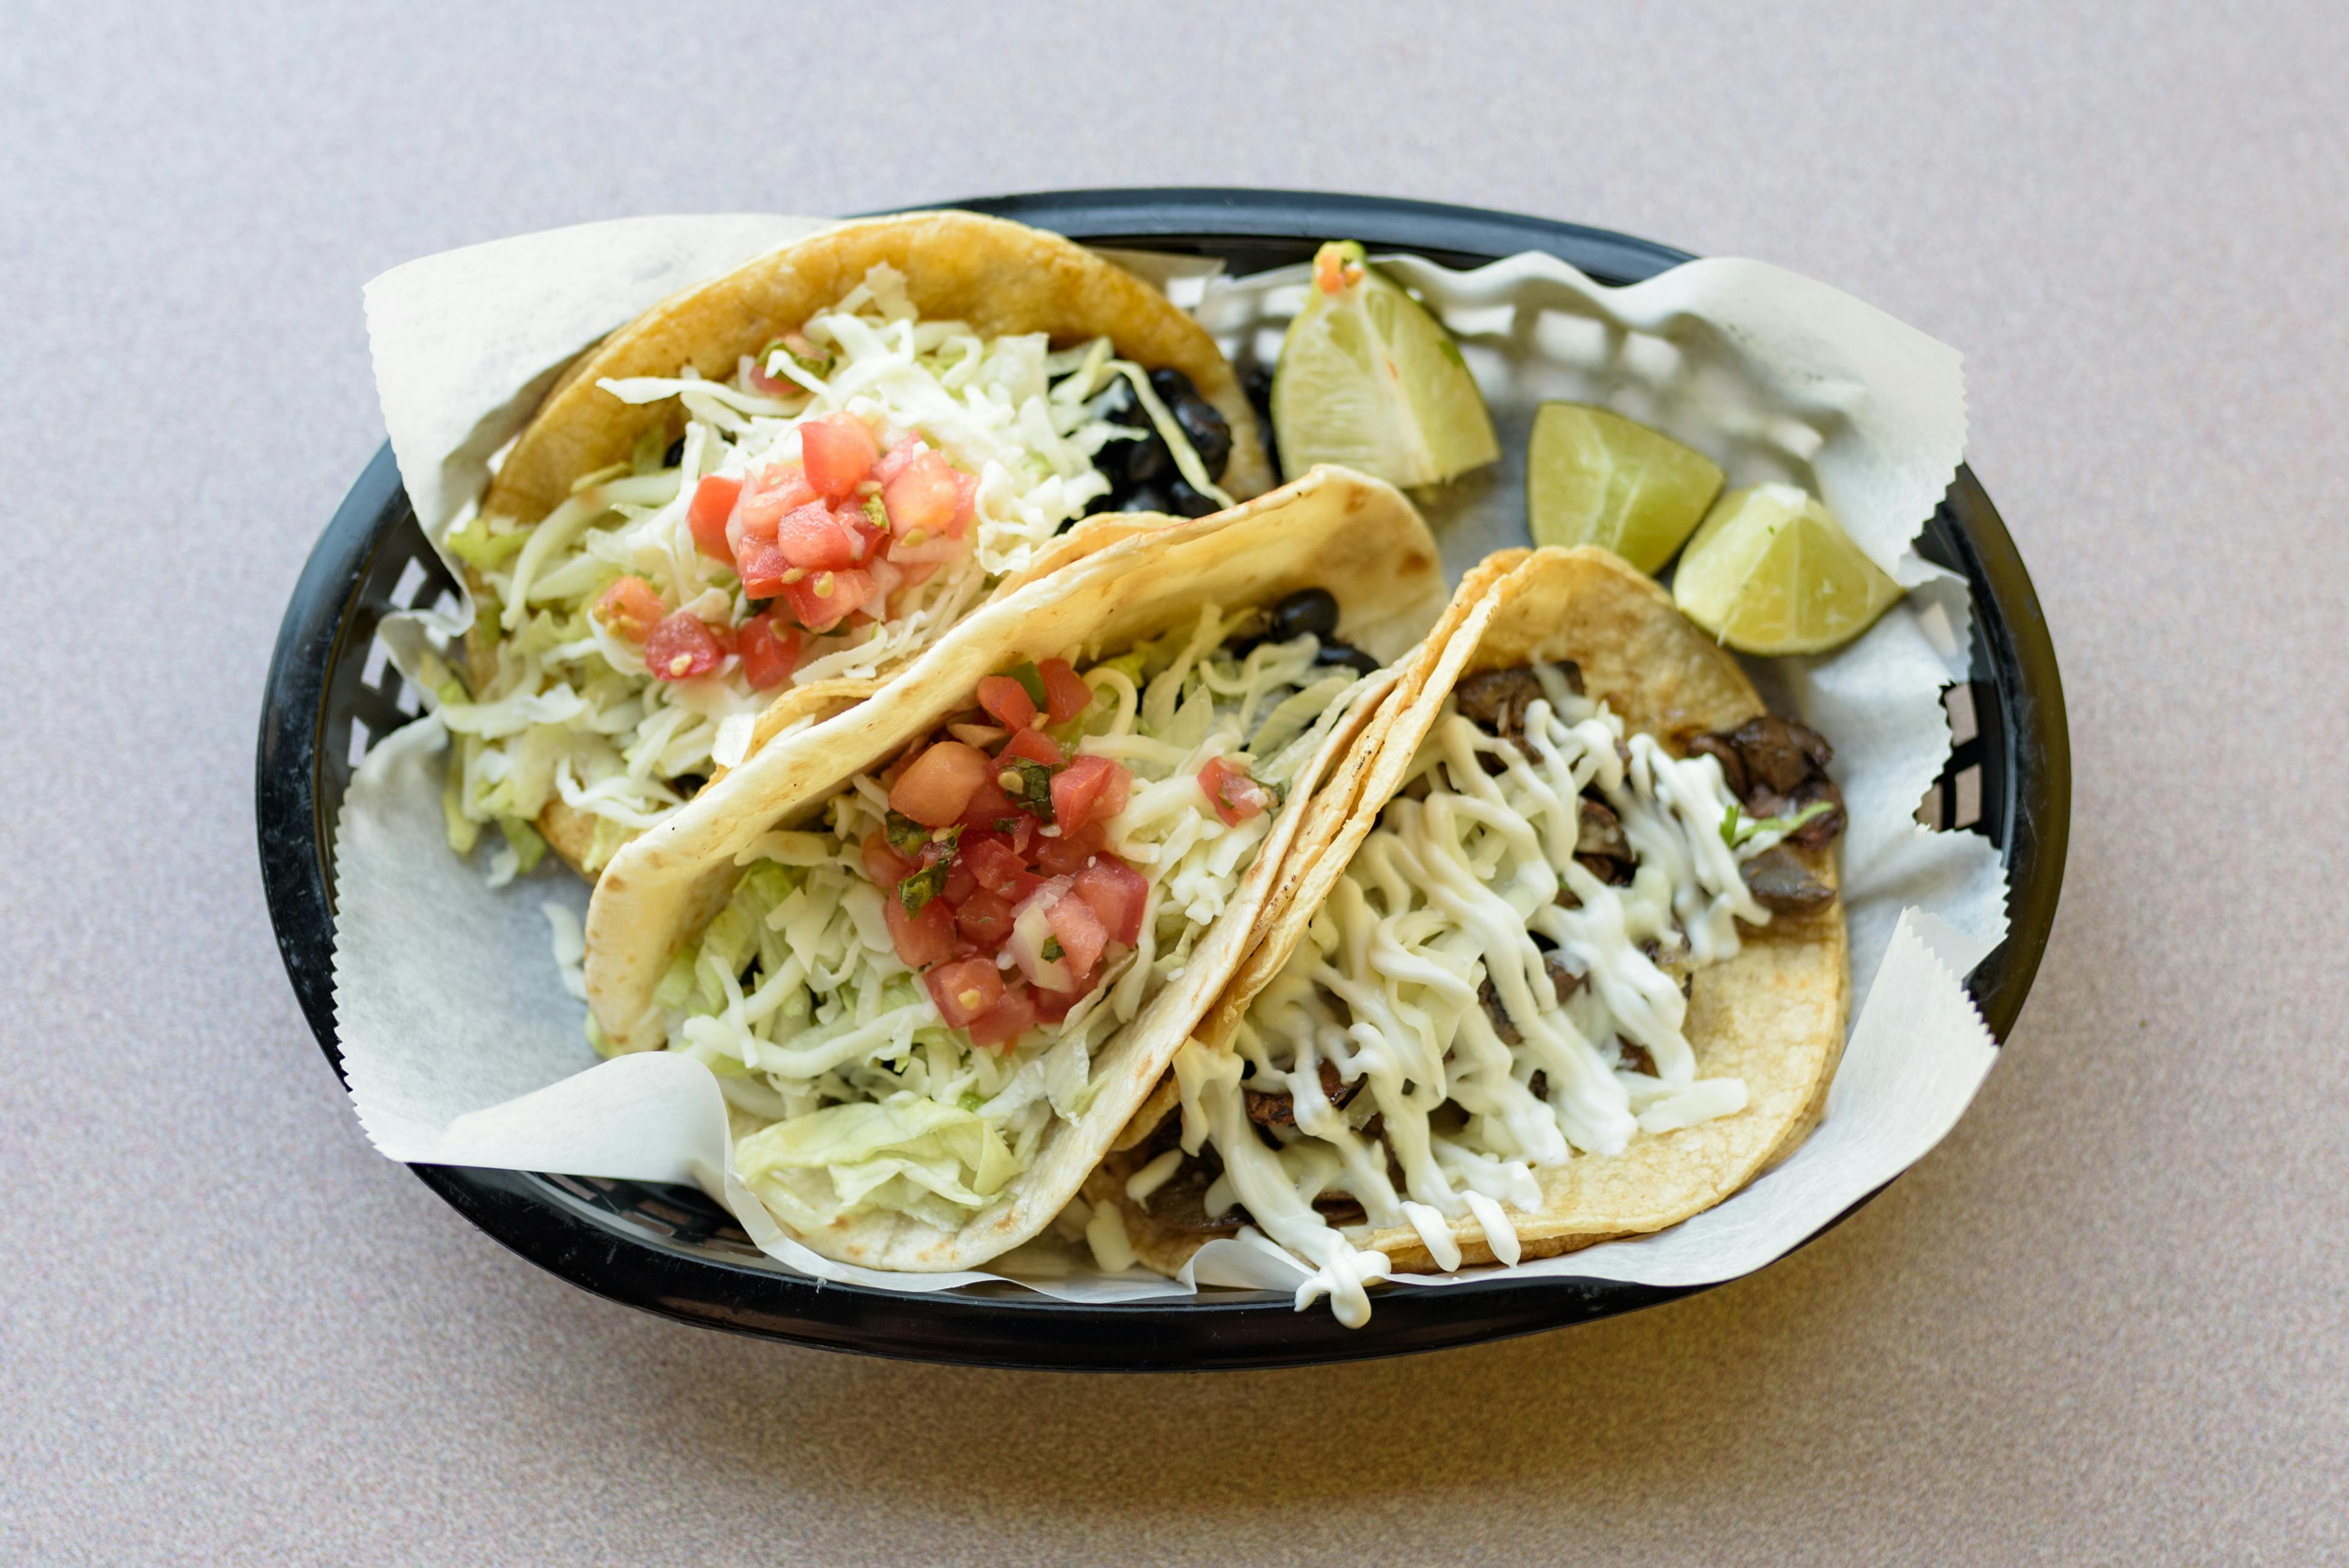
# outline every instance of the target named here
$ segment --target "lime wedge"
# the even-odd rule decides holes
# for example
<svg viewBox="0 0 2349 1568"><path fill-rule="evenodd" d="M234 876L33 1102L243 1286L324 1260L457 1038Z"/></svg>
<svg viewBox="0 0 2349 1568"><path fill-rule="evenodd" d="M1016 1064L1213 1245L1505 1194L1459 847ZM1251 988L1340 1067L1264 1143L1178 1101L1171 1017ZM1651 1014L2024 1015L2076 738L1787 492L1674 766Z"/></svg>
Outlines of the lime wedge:
<svg viewBox="0 0 2349 1568"><path fill-rule="evenodd" d="M1269 403L1284 471L1293 478L1317 463L1341 464L1403 487L1436 483L1498 459L1499 449L1490 415L1456 346L1432 315L1400 287L1368 266L1359 242L1331 241L1318 252L1308 304L1288 327L1277 365Z"/></svg>
<svg viewBox="0 0 2349 1568"><path fill-rule="evenodd" d="M1902 590L1859 550L1822 503L1794 485L1766 484L1727 494L1713 507L1684 553L1675 574L1673 598L1684 614L1733 649L1766 655L1820 652L1840 645L1860 634L1902 594Z"/></svg>
<svg viewBox="0 0 2349 1568"><path fill-rule="evenodd" d="M1724 476L1710 459L1651 428L1603 408L1565 402L1543 403L1534 423L1527 457L1527 509L1532 535L1537 545L1567 547L1593 543L1611 551L1644 573L1656 573L1695 529L1721 489Z"/></svg>

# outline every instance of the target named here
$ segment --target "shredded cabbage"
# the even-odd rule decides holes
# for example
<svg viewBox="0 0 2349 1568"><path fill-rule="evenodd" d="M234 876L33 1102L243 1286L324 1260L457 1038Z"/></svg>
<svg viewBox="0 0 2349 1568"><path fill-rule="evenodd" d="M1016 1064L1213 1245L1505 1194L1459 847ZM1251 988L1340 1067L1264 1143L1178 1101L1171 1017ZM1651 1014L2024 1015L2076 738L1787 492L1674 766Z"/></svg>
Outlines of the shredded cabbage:
<svg viewBox="0 0 2349 1568"><path fill-rule="evenodd" d="M755 364L746 356L731 381L704 380L688 365L673 377L604 380L602 389L626 403L679 402L687 419L674 458L649 440L628 461L582 478L570 496L534 526L469 511L444 541L478 587L481 677L471 690L436 674L435 700L454 735L448 815L451 847L467 853L489 823L524 829L554 799L596 821L591 872L629 837L674 810L715 769L740 762L768 695L751 689L736 657L707 675L674 683L649 678L638 645L613 634L590 607L622 575L644 579L669 612L684 607L714 624L735 625L755 612L730 565L700 553L687 518L702 476L740 478L799 456L801 424L843 410L864 422L884 449L916 435L976 480L974 544L923 583L896 587L881 619L808 640L792 680L871 676L918 651L1111 489L1092 459L1106 443L1138 434L1107 418L1101 391L1117 375L1131 379L1193 484L1219 498L1139 368L1115 358L1106 337L1055 354L1042 334L983 337L963 322L918 319L898 273L884 265ZM511 876L537 852L508 844L492 872Z"/></svg>
<svg viewBox="0 0 2349 1568"><path fill-rule="evenodd" d="M1270 810L1228 825L1211 809L1196 776L1212 758L1237 758L1260 784L1286 785L1339 721L1353 676L1328 674L1314 636L1258 645L1237 657L1222 645L1245 620L1211 608L1144 646L1082 671L1094 700L1066 731L1075 752L1115 758L1133 775L1124 811L1106 821L1106 847L1140 872L1149 887L1137 947L1103 956L1101 983L1058 1024L1040 1023L1005 1047L985 1048L945 1023L922 984L899 960L861 855L866 837L887 827L886 790L870 775L854 777L826 804L820 822L763 834L730 903L665 978L656 999L667 1010L668 1047L713 1067L732 1106L761 1126L737 1148L746 1178L787 1223L812 1230L848 1214L885 1209L953 1228L986 1203L1009 1172L1027 1169L1052 1120L1079 1115L1093 1097L1092 1056L1189 963L1197 941L1225 908L1277 818Z"/></svg>

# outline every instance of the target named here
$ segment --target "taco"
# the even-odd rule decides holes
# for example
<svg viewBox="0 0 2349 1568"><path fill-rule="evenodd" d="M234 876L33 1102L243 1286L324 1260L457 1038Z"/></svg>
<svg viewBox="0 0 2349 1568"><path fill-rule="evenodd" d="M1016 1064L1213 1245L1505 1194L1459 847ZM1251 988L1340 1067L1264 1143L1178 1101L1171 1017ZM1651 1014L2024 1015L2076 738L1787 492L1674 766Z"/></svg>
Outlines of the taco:
<svg viewBox="0 0 2349 1568"><path fill-rule="evenodd" d="M1272 482L1253 416L1226 361L1199 325L1151 285L1065 239L975 213L937 212L845 223L795 242L660 304L585 355L550 393L499 466L477 510L447 537L477 604L461 680L436 671L442 718L456 737L447 800L451 843L463 851L492 823L510 840L506 875L549 844L584 873L774 734L870 692L988 595L1178 513L1203 514ZM812 685L824 698L788 699Z"/></svg>
<svg viewBox="0 0 2349 1568"><path fill-rule="evenodd" d="M1844 1037L1848 993L1846 931L1830 843L1844 821L1823 738L1766 711L1735 661L1682 617L1655 583L1603 551L1537 551L1465 585L1447 624L1402 670L1349 794L1343 777L1317 797L1261 942L1173 1065L1172 1110L1140 1116L1086 1185L1095 1234L1171 1274L1209 1239L1251 1232L1313 1270L1299 1303L1326 1293L1349 1323L1367 1315L1366 1282L1387 1275L1542 1256L1670 1225L1721 1201L1798 1145L1816 1120Z"/></svg>
<svg viewBox="0 0 2349 1568"><path fill-rule="evenodd" d="M1373 480L1325 469L1250 504L1110 546L977 611L876 697L769 746L616 855L595 887L586 924L585 986L599 1048L680 1051L711 1067L733 1111L737 1171L781 1226L820 1253L848 1263L907 1271L966 1268L1025 1241L1062 1210L1239 962L1328 763L1368 727L1403 656L1445 607L1434 541L1401 493Z"/></svg>

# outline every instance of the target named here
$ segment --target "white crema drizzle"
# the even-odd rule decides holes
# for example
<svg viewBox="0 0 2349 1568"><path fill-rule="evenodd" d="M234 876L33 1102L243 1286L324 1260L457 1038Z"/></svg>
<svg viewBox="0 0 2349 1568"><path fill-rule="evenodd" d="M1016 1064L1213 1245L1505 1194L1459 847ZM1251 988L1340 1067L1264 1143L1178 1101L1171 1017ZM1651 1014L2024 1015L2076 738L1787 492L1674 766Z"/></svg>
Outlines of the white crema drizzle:
<svg viewBox="0 0 2349 1568"><path fill-rule="evenodd" d="M1733 850L1721 830L1733 800L1713 758L1677 758L1569 686L1557 668L1535 665L1546 696L1528 705L1522 728L1531 757L1445 706L1408 774L1288 964L1255 1001L1222 1057L1189 1044L1175 1062L1186 1150L1212 1139L1226 1166L1206 1198L1210 1214L1241 1204L1264 1233L1315 1273L1297 1295L1299 1307L1325 1294L1349 1325L1368 1318L1367 1283L1390 1273L1384 1254L1356 1250L1311 1204L1323 1192L1350 1195L1373 1228L1410 1227L1447 1272L1461 1263L1454 1225L1473 1218L1501 1262L1516 1262L1519 1243L1509 1214L1540 1208L1537 1168L1621 1152L1637 1132L1664 1132L1744 1109L1742 1079L1702 1077L1684 1031L1687 1000L1641 944L1700 967L1739 951L1738 922L1768 923L1740 874L1740 863L1784 837L1759 832ZM1616 813L1638 861L1630 885L1611 886L1576 861L1583 790L1592 787ZM1247 1119L1242 1087L1292 1095L1295 1124L1273 1148ZM1322 1089L1321 1063L1362 1088L1342 1109ZM1478 995L1488 978L1519 1038L1505 1042ZM1583 978L1561 1005L1545 968L1553 956ZM1382 1119L1383 1141L1361 1131L1374 1115Z"/></svg>

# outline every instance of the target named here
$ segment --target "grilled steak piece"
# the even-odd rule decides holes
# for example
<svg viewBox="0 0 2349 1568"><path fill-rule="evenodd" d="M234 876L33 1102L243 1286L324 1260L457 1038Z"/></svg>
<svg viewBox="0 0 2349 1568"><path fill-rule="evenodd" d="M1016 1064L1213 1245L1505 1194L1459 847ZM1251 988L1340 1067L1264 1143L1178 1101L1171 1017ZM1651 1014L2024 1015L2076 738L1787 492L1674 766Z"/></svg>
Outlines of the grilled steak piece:
<svg viewBox="0 0 2349 1568"><path fill-rule="evenodd" d="M1728 788L1748 814L1758 819L1790 816L1820 800L1830 806L1785 841L1806 848L1822 848L1842 830L1847 820L1840 793L1826 770L1834 755L1828 741L1807 727L1776 715L1763 715L1728 730L1697 735L1687 743L1689 754L1712 756L1721 764Z"/></svg>
<svg viewBox="0 0 2349 1568"><path fill-rule="evenodd" d="M1268 1129L1295 1126L1294 1096L1288 1091L1263 1091L1244 1088L1246 1115L1258 1127ZM1336 1107L1341 1109L1361 1089L1364 1079L1344 1080L1334 1064L1324 1057L1318 1065L1318 1076L1325 1097Z"/></svg>
<svg viewBox="0 0 2349 1568"><path fill-rule="evenodd" d="M1516 738L1521 734L1526 708L1545 696L1540 681L1529 666L1482 671L1464 678L1454 689L1454 696L1462 714L1502 738ZM1580 695L1583 689L1579 668L1569 661L1556 665L1571 690Z"/></svg>
<svg viewBox="0 0 2349 1568"><path fill-rule="evenodd" d="M1478 996L1498 1037L1506 1045L1522 1044L1521 1032L1508 1016L1502 1003L1496 985L1488 974L1480 984ZM1544 966L1558 1004L1563 1005L1583 983L1584 976L1568 968L1562 958L1554 954L1545 956Z"/></svg>
<svg viewBox="0 0 2349 1568"><path fill-rule="evenodd" d="M1836 892L1818 878L1782 843L1744 862L1740 872L1757 903L1776 913L1801 913L1822 908L1835 901Z"/></svg>

